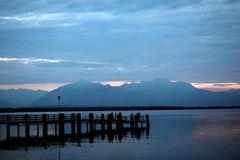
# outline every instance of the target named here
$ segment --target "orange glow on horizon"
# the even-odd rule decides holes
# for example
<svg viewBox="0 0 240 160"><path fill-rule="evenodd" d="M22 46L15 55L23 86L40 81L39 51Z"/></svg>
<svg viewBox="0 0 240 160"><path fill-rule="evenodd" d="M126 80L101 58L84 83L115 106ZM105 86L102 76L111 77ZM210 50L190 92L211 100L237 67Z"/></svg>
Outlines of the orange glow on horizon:
<svg viewBox="0 0 240 160"><path fill-rule="evenodd" d="M130 81L100 81L101 84L105 85L116 86L120 86L127 83L128 84L133 83Z"/></svg>
<svg viewBox="0 0 240 160"><path fill-rule="evenodd" d="M233 89L240 89L240 83L232 82L228 82L230 83L190 83L195 87L201 89L203 89L213 91L225 91Z"/></svg>
<svg viewBox="0 0 240 160"><path fill-rule="evenodd" d="M33 84L8 84L10 85L6 84L2 85L1 83L0 88L1 89L5 89L3 90L12 89L23 89L36 90L34 91L38 90L51 91L67 84L69 83L41 83L37 84L31 83Z"/></svg>
<svg viewBox="0 0 240 160"><path fill-rule="evenodd" d="M32 83L28 83L30 84L0 84L0 89L5 89L3 90L12 89L25 89L36 90L40 90L51 91L67 84L70 84L68 83L36 83L38 84ZM213 91L225 91L233 89L240 89L240 83L235 82L223 83L193 83L195 82L191 83L194 87L201 89ZM122 80L124 81L92 81L95 83L100 83L104 85L108 85L116 87L116 86L120 86L126 83L128 84L133 83L139 83L141 82L133 81L126 81Z"/></svg>

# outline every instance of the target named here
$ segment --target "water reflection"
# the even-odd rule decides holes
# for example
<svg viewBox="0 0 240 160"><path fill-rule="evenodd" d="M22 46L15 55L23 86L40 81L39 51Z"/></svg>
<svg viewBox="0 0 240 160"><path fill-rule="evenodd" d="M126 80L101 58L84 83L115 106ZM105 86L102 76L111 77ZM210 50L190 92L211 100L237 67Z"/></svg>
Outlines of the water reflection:
<svg viewBox="0 0 240 160"><path fill-rule="evenodd" d="M97 131L93 133L87 133L79 135L65 134L64 135L60 137L60 136L49 135L46 137L39 137L33 136L28 138L22 137L12 137L8 139L2 140L0 142L0 150L19 150L23 149L27 150L33 148L43 148L47 149L49 147L53 146L57 146L59 145L63 147L68 143L71 143L72 145L81 146L81 143L97 143L101 142L116 143L122 143L123 139L127 139L130 138L138 140L140 140L142 136L148 138L149 134L149 129L147 128L132 129L130 128L125 128L122 130L118 130L104 131Z"/></svg>
<svg viewBox="0 0 240 160"><path fill-rule="evenodd" d="M231 139L240 140L240 122L239 115L232 114L234 115L224 116L211 115L205 116L200 116L196 118L198 120L197 121L193 129L193 135L194 137L199 139L206 138L224 138Z"/></svg>
<svg viewBox="0 0 240 160"><path fill-rule="evenodd" d="M240 138L238 137L240 128L240 110L185 110L181 111L159 111L143 112L151 115L151 130L148 140L146 130L143 129L139 139L139 132L133 132L129 131L119 135L117 132L113 132L109 135L107 132L102 135L101 133L97 133L90 137L90 135L82 135L81 140L77 136L72 138L71 137L71 125L66 125L66 137L59 143L58 138L54 141L47 140L38 142L36 139L32 138L31 143L35 142L38 145L26 146L23 145L14 147L9 150L0 150L0 159L3 160L28 159L41 160L57 159L72 160L84 159L89 160L131 160L135 159L140 160L153 160L166 159L171 160L182 159L187 160L198 159L211 160L215 159L220 160L238 160L240 156ZM49 131L49 136L55 137L55 125L48 127ZM36 136L36 132L33 125L30 130L33 131L31 135ZM1 137L6 135L6 134L3 124ZM22 131L21 136L23 138L25 130L24 127L21 127ZM42 138L42 128L40 126L39 133ZM96 127L96 129L101 130L101 125ZM131 112L124 112L124 114L131 114ZM86 130L86 125L81 127ZM93 140L89 141L91 137ZM114 125L113 130L116 128ZM12 130L17 127L13 127ZM13 134L15 137L17 134Z"/></svg>

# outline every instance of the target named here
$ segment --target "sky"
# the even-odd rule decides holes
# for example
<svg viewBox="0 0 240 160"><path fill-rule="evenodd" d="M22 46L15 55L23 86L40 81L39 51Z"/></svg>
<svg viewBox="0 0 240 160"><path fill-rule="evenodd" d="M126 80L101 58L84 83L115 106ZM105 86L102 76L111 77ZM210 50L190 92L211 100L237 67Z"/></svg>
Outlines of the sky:
<svg viewBox="0 0 240 160"><path fill-rule="evenodd" d="M10 0L0 0L0 86L15 85L52 84L56 86L73 82L82 79L106 82L151 80L157 78L166 78L177 81L186 81L199 86L210 84L215 87L228 86L233 84L240 85L240 1L236 0L139 0L73 0L69 1L63 0Z"/></svg>

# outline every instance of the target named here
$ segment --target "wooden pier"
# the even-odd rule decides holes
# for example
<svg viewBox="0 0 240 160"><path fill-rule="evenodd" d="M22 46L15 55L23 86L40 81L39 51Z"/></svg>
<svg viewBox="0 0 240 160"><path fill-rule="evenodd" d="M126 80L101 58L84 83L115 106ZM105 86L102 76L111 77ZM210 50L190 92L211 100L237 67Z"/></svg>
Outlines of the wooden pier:
<svg viewBox="0 0 240 160"><path fill-rule="evenodd" d="M140 113L134 114L129 115L131 116L123 116L122 113L94 115L92 112L88 115L82 116L81 113L74 113L68 114L60 113L58 114L40 114L32 115L34 114L14 115L0 115L0 125L5 125L6 131L6 138L4 141L0 141L3 144L8 141L9 142L14 139L23 140L21 139L29 140L33 138L36 139L55 139L52 137L58 137L58 139L65 139L68 137L77 137L78 139L82 137L88 137L91 143L94 136L108 134L106 135L111 135L118 134L120 138L125 132L129 131L134 134L142 130L147 130L146 135L150 134L149 133L150 124L149 115L142 116ZM17 136L13 136L11 133L11 127L16 127ZM54 133L49 134L49 125L54 126ZM36 134L31 136L31 127L35 126ZM66 125L70 126L70 134L66 133ZM21 134L20 131L23 127L25 131L24 135Z"/></svg>

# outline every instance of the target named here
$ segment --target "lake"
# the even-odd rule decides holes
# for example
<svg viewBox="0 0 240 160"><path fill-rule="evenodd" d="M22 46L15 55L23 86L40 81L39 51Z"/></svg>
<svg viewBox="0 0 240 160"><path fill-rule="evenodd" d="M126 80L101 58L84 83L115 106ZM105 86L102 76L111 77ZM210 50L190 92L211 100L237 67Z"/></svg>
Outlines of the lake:
<svg viewBox="0 0 240 160"><path fill-rule="evenodd" d="M191 160L193 159L198 160L211 160L215 159L222 160L240 160L240 110L235 109L223 110L175 110L153 111L140 111L143 114L150 114L150 128L149 135L142 133L140 137L133 136L129 133L124 136L121 141L116 137L111 141L107 138L103 138L95 137L94 142L90 144L88 140L82 140L81 143L73 142L65 142L64 146L62 145L50 145L46 147L30 147L26 150L21 148L14 150L0 150L0 159L3 160L32 160L30 159L39 160L57 159L68 160L82 159L87 160L131 160L135 159L142 160L157 160L161 159L168 160L174 160L178 159ZM121 111L123 115L129 115L138 111ZM5 135L4 126L1 126L1 139L4 139ZM109 112L93 112L94 114L107 113ZM80 112L83 114L88 114L88 112Z"/></svg>

